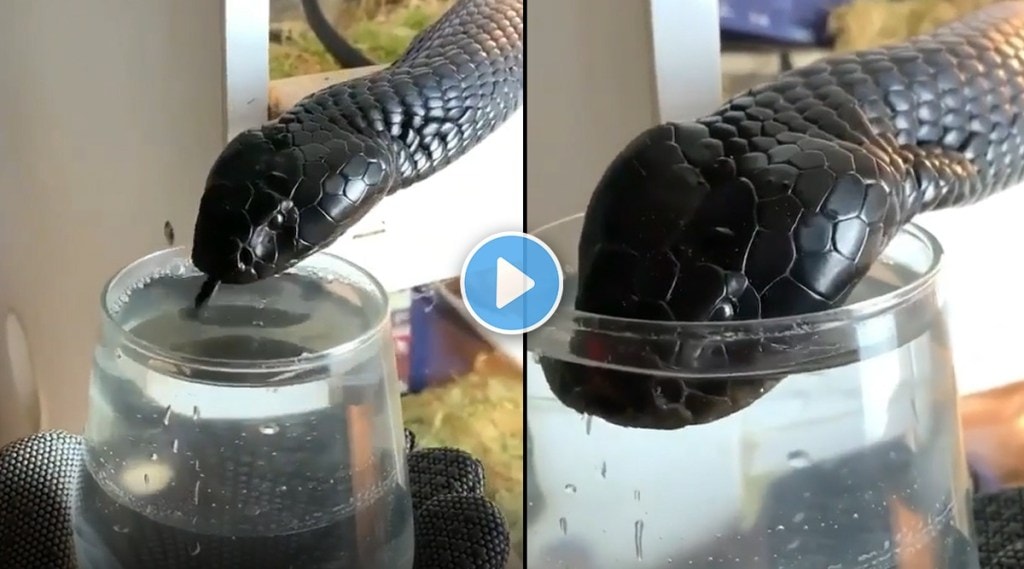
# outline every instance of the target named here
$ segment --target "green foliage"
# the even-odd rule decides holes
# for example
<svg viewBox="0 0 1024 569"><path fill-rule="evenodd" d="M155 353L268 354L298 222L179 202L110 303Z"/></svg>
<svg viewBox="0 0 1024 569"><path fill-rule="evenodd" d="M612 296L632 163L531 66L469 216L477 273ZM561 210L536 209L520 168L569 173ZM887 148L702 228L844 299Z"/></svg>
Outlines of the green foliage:
<svg viewBox="0 0 1024 569"><path fill-rule="evenodd" d="M311 32L306 30L294 34L282 44L270 44L270 76L271 80L295 76L337 70L338 66Z"/></svg>
<svg viewBox="0 0 1024 569"><path fill-rule="evenodd" d="M398 58L417 34L430 25L450 6L452 0L414 0L390 7L373 16L356 13L352 22L343 33L348 40L374 61L388 63ZM270 54L270 75L272 79L337 70L339 68L320 43L304 24L296 23L288 26L291 32L282 44L272 44Z"/></svg>

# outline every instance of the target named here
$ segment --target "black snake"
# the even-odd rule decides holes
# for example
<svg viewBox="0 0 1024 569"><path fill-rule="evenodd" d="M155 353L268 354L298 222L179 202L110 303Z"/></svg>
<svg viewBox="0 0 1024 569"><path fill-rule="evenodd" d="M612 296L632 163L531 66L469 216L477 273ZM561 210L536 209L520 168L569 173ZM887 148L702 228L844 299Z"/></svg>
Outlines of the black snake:
<svg viewBox="0 0 1024 569"><path fill-rule="evenodd" d="M1024 170L1024 2L993 5L926 35L886 48L830 56L728 100L718 111L693 123L657 125L638 136L612 161L588 204L579 247L579 278L576 308L587 313L654 321L737 321L805 314L840 306L900 228L921 212L976 202L1021 181ZM580 364L543 360L553 392L570 407L622 424L670 429L713 420L749 405L768 383L716 381L699 382L592 368ZM668 369L680 367L668 354L661 363ZM598 356L605 345L582 347Z"/></svg>
<svg viewBox="0 0 1024 569"><path fill-rule="evenodd" d="M196 301L203 304L219 283L246 284L277 274L328 246L360 220L381 198L434 174L473 148L518 109L523 99L523 0L459 0L435 23L415 37L404 55L384 70L325 88L311 95L273 121L241 133L228 144L210 170L195 226L192 261L208 278Z"/></svg>

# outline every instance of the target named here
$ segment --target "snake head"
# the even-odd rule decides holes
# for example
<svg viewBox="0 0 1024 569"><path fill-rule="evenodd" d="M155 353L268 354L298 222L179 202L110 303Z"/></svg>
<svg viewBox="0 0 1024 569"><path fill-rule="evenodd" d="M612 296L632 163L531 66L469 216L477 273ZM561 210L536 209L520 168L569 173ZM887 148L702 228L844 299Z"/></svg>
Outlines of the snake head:
<svg viewBox="0 0 1024 569"><path fill-rule="evenodd" d="M246 284L279 274L330 244L356 222L386 193L391 182L382 161L372 158L372 150L355 141L338 138L325 139L323 143L296 144L297 135L283 123L272 123L262 128L244 132L229 143L211 169L200 205L193 242L192 261L197 268L215 280L229 284Z"/></svg>
<svg viewBox="0 0 1024 569"><path fill-rule="evenodd" d="M277 151L260 131L246 131L231 141L218 158L210 172L200 204L193 241L192 260L196 267L214 279L231 284L246 284L277 274L292 265L295 258L301 255L302 247L297 237L299 214L290 193L296 182L287 173L297 170L296 157L287 152Z"/></svg>

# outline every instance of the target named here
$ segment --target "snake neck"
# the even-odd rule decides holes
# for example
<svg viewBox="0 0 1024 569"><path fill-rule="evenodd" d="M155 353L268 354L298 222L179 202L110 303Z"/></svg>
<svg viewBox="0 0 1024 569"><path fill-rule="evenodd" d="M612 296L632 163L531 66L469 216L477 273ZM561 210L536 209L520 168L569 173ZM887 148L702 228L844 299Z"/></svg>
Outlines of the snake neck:
<svg viewBox="0 0 1024 569"><path fill-rule="evenodd" d="M400 173L398 189L402 189L434 174L467 153L506 122L522 106L524 69L524 0L459 0L442 17L415 37L404 54L385 72L416 85L425 97L421 103L408 109L398 130L393 123L388 133L399 149ZM472 33L484 22L490 30L486 35ZM452 45L462 46L462 53L453 54ZM491 41L496 33L503 41Z"/></svg>
<svg viewBox="0 0 1024 569"><path fill-rule="evenodd" d="M436 173L464 155L497 129L521 106L523 91L523 0L461 0L452 6L440 19L416 36L403 56L383 70L327 88L304 99L289 113L292 117L327 122L342 133L351 133L393 156L394 183L388 193L405 188ZM485 34L476 32L482 26L491 31Z"/></svg>
<svg viewBox="0 0 1024 569"><path fill-rule="evenodd" d="M892 161L904 161L908 172L908 203L920 203L919 212L973 204L1024 180L1024 48L1024 2L1007 2L987 6L962 19L901 44L854 53L834 55L780 77L779 83L796 82L802 89L800 95L813 98L833 108L844 105L843 98L848 98L864 120L854 120L853 129L863 136L861 142L877 149Z"/></svg>

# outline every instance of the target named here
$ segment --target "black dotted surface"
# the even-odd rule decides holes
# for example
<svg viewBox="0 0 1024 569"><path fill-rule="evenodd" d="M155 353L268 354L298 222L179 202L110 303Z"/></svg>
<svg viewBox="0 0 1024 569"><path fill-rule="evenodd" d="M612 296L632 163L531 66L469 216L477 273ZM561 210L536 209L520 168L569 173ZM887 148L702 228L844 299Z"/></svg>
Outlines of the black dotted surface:
<svg viewBox="0 0 1024 569"><path fill-rule="evenodd" d="M74 567L72 534L70 525L71 497L83 454L83 446L79 437L60 431L31 435L0 449L0 567L24 569L61 569Z"/></svg>
<svg viewBox="0 0 1024 569"><path fill-rule="evenodd" d="M510 553L510 546L505 519L496 505L480 496L463 496L447 495L433 499L417 513L416 569L504 569Z"/></svg>
<svg viewBox="0 0 1024 569"><path fill-rule="evenodd" d="M413 451L408 458L408 467L414 508L417 509L433 499L445 495L472 495L483 496L485 483L484 469L482 463L467 452L452 448L432 448Z"/></svg>
<svg viewBox="0 0 1024 569"><path fill-rule="evenodd" d="M1019 569L1024 567L1024 490L1014 489L975 498L974 509L978 547L983 569Z"/></svg>
<svg viewBox="0 0 1024 569"><path fill-rule="evenodd" d="M0 566L22 569L74 569L71 525L72 502L82 469L83 445L80 437L53 430L29 437L0 449ZM431 498L424 507L413 509L416 522L416 569L499 568L505 565L510 547L507 525L499 510L481 495L483 480L480 464L467 454L446 449L424 449L413 452L410 461L429 487L420 490L412 480L412 494ZM158 531L140 516L122 516L106 525L115 531L98 531L106 547L123 546L119 553L131 557L124 569L188 569L222 567L265 567L269 569L285 569L297 563L304 567L350 567L343 559L324 565L302 562L306 557L325 564L323 549L336 549L324 542L330 535L316 540L321 546L306 547L287 537L268 546L262 537L240 547L238 541L246 538L204 538L203 548L195 548L195 541L177 539L181 532ZM125 509L111 501L110 507ZM453 479L443 480L444 473Z"/></svg>

